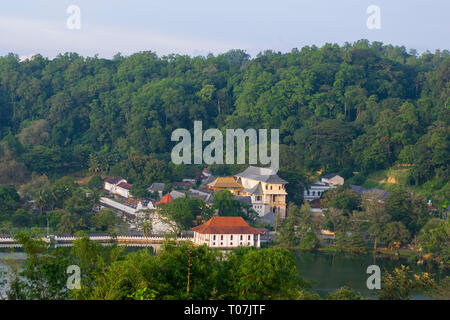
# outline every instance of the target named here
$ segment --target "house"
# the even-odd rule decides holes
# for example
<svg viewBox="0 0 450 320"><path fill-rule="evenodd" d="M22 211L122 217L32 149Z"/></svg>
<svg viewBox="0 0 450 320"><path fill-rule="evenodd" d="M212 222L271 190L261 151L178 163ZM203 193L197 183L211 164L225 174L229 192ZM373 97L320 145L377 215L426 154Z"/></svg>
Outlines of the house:
<svg viewBox="0 0 450 320"><path fill-rule="evenodd" d="M169 193L167 194L159 201L155 203L155 206L162 203L167 203L167 204L171 202L172 200L173 202L173 197Z"/></svg>
<svg viewBox="0 0 450 320"><path fill-rule="evenodd" d="M334 173L332 174L323 175L321 181L330 185L336 186L339 185L343 185L344 183L344 178Z"/></svg>
<svg viewBox="0 0 450 320"><path fill-rule="evenodd" d="M225 190L229 190L232 194L237 195L241 195L244 188L241 184L236 181L234 177L218 177L212 182L207 185L210 190L216 191Z"/></svg>
<svg viewBox="0 0 450 320"><path fill-rule="evenodd" d="M260 237L263 232L252 227L247 224L242 217L221 217L215 216L203 224L190 229L195 232L193 240L195 244L200 245L206 244L208 246L214 248L236 248L240 246L249 246L260 247Z"/></svg>
<svg viewBox="0 0 450 320"><path fill-rule="evenodd" d="M357 193L361 196L366 195L376 197L383 201L388 197L390 193L387 191L380 189L373 188L369 189L367 189L361 186L353 185L349 185L350 189Z"/></svg>
<svg viewBox="0 0 450 320"><path fill-rule="evenodd" d="M321 181L317 181L319 182L315 182L308 187L310 188L306 188L305 187L303 196L304 200L308 201L312 201L316 199L320 199L323 193L331 188L335 188L337 186Z"/></svg>
<svg viewBox="0 0 450 320"><path fill-rule="evenodd" d="M121 196L125 198L129 198L132 197L130 192L132 185L128 184L126 180L120 177L116 177L118 178L106 178L104 181L104 189L108 191L112 194Z"/></svg>
<svg viewBox="0 0 450 320"><path fill-rule="evenodd" d="M114 189L115 189L113 193L114 193L121 196L125 198L129 198L132 197L132 196L130 192L132 185L127 183L128 182L121 182L117 185L116 185Z"/></svg>
<svg viewBox="0 0 450 320"><path fill-rule="evenodd" d="M147 190L147 191L152 192L158 192L159 196L162 197L162 193L163 193L165 187L165 183L153 183Z"/></svg>
<svg viewBox="0 0 450 320"><path fill-rule="evenodd" d="M287 193L285 189L286 181L282 179L270 168L264 168L249 166L246 170L235 175L238 183L242 185L244 189L242 195L251 197L252 207L258 213L260 217L270 216L268 220L270 221L274 221L277 214L281 218L285 218L286 214L286 199Z"/></svg>
<svg viewBox="0 0 450 320"><path fill-rule="evenodd" d="M200 190L196 190L191 188L187 191L181 191L173 190L170 194L173 199L182 198L186 196L199 199L207 203L212 203L213 195L213 193Z"/></svg>
<svg viewBox="0 0 450 320"><path fill-rule="evenodd" d="M189 181L182 181L180 182L173 182L173 184L172 184L174 188L180 189L184 189L192 187L195 183L193 183Z"/></svg>
<svg viewBox="0 0 450 320"><path fill-rule="evenodd" d="M119 177L113 178L109 177L105 179L104 180L104 189L110 192L112 192L114 187L119 184L119 183L124 182L126 183L127 181L121 177Z"/></svg>

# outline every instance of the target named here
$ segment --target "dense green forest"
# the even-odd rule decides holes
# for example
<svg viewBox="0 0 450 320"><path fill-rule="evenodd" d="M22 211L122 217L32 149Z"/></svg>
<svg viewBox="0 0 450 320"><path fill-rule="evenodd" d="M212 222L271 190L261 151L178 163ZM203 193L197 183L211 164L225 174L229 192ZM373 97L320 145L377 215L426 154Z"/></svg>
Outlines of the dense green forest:
<svg viewBox="0 0 450 320"><path fill-rule="evenodd" d="M141 52L125 57L118 54L112 59L79 56L75 53L67 53L50 60L39 55L21 62L17 55L11 54L0 58L0 184L17 188L42 173L53 179L82 170L123 176L132 183L149 184L156 181L168 182L196 174L200 168L193 166L175 166L170 163L171 133L176 128L192 129L194 120L203 120L203 128L280 128L281 176L289 180L288 190L292 200L298 179L307 183L316 171L337 172L356 184L375 171L402 165L408 168L406 184L426 191L428 197L434 196L443 201L449 198L449 135L450 57L448 51L418 54L406 48L361 40L353 44L328 44L321 47L309 46L286 53L267 51L252 58L242 50L233 50L217 56L197 57L174 55L159 57L153 52ZM213 174L229 174L238 169L232 166L213 167Z"/></svg>

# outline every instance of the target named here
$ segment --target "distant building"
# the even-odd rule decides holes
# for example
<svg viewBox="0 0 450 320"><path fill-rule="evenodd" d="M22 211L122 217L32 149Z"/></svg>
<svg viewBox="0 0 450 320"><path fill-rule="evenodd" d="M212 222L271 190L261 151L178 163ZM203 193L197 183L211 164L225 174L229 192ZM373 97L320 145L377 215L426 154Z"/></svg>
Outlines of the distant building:
<svg viewBox="0 0 450 320"><path fill-rule="evenodd" d="M190 189L186 191L179 191L175 190L171 192L170 193L170 194L173 199L182 198L186 196L186 195L191 198L196 198L201 200L207 203L212 203L213 195L213 193L200 190L196 190L191 188L192 189Z"/></svg>
<svg viewBox="0 0 450 320"><path fill-rule="evenodd" d="M361 186L353 185L349 185L349 186L351 189L352 190L360 195L360 196L367 195L376 197L382 200L386 199L389 195L390 193L387 191L380 189L373 188L369 189L367 189Z"/></svg>
<svg viewBox="0 0 450 320"><path fill-rule="evenodd" d="M338 175L333 173L334 174L329 174L322 176L322 177L321 181L329 184L330 185L336 186L339 185L343 185L344 183L344 178Z"/></svg>
<svg viewBox="0 0 450 320"><path fill-rule="evenodd" d="M158 192L159 196L162 197L162 193L163 193L165 187L165 183L153 183L147 190L147 191L152 192Z"/></svg>
<svg viewBox="0 0 450 320"><path fill-rule="evenodd" d="M109 177L105 179L104 180L104 189L110 192L112 192L114 187L120 183L123 182L127 182L126 180L121 177L119 177L113 178Z"/></svg>
<svg viewBox="0 0 450 320"><path fill-rule="evenodd" d="M316 199L320 199L323 193L331 188L335 188L335 186L325 182L319 181L321 182L315 182L308 187L310 188L306 188L305 187L303 196L304 200L311 202L312 201Z"/></svg>
<svg viewBox="0 0 450 320"><path fill-rule="evenodd" d="M248 225L242 217L213 217L205 223L190 229L195 232L193 240L195 244L200 245L206 244L208 246L214 248L236 248L240 246L249 246L260 247L260 236L263 232Z"/></svg>
<svg viewBox="0 0 450 320"><path fill-rule="evenodd" d="M130 193L130 192L132 185L128 184L126 180L120 177L116 177L118 178L106 178L104 181L104 189L108 191L112 194L121 196L125 198L129 198L132 197Z"/></svg>
<svg viewBox="0 0 450 320"><path fill-rule="evenodd" d="M125 198L129 198L132 197L132 196L130 192L132 185L127 183L128 182L122 182L117 185L116 185L114 193L119 195Z"/></svg>
<svg viewBox="0 0 450 320"><path fill-rule="evenodd" d="M249 166L246 170L236 175L237 181L240 184L244 187L244 191L241 195L247 196L251 197L252 207L258 213L260 217L266 217L269 223L273 223L277 214L281 218L285 218L286 214L286 199L287 193L285 189L287 182L279 177L272 169Z"/></svg>
<svg viewBox="0 0 450 320"><path fill-rule="evenodd" d="M232 194L237 195L241 195L244 188L241 184L236 181L234 177L218 177L212 182L207 185L210 190L216 191L225 190L229 190Z"/></svg>
<svg viewBox="0 0 450 320"><path fill-rule="evenodd" d="M159 201L155 203L155 206L162 203L167 203L167 204L173 201L173 198L169 193L167 194Z"/></svg>
<svg viewBox="0 0 450 320"><path fill-rule="evenodd" d="M196 184L189 181L182 181L180 182L173 182L173 187L177 189L184 189L192 187L192 186Z"/></svg>

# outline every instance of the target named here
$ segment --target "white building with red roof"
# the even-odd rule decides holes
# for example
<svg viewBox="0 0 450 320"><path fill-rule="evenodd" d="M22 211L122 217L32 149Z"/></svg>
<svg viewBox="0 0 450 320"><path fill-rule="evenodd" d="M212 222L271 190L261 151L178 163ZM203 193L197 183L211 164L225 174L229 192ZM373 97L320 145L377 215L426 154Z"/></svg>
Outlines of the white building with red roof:
<svg viewBox="0 0 450 320"><path fill-rule="evenodd" d="M104 189L108 191L113 194L119 195L125 198L129 198L132 197L130 192L132 185L128 184L126 180L120 177L116 177L118 178L106 178L104 181Z"/></svg>
<svg viewBox="0 0 450 320"><path fill-rule="evenodd" d="M203 224L190 229L194 232L194 238L193 240L195 244L200 245L206 244L208 246L214 248L236 248L240 246L249 246L260 247L260 236L263 232L262 231L252 227L247 224L242 217L221 217L215 216Z"/></svg>

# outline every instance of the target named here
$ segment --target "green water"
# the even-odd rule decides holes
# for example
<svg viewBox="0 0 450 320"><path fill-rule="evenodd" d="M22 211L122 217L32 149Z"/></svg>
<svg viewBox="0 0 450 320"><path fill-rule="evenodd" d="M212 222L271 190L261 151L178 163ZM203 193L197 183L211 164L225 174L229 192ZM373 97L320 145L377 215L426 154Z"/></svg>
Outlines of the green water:
<svg viewBox="0 0 450 320"><path fill-rule="evenodd" d="M417 272L427 272L435 274L437 282L450 274L441 272L436 266L430 264L418 265L404 258L379 256L375 257L371 254L359 255L355 255L343 253L329 253L317 251L294 251L297 261L299 273L304 279L309 281L312 286L312 290L318 293L323 297L328 293L336 290L342 286L348 286L366 297L376 298L373 291L368 289L366 285L367 278L371 275L366 273L367 267L371 265L378 265L381 270L381 278L386 270L390 272L403 264L409 266L413 270ZM24 261L25 257L23 249L19 248L14 249L15 253L11 256L11 249L3 249L0 249L0 270L2 266L2 258L11 257L19 262ZM411 297L414 299L428 299L423 293L416 293ZM141 248L127 247L125 251L128 252L139 250ZM159 247L158 245L153 250L158 251Z"/></svg>
<svg viewBox="0 0 450 320"><path fill-rule="evenodd" d="M342 286L348 286L366 297L376 298L373 290L368 289L366 284L367 278L371 275L366 273L367 267L371 265L379 265L381 272L381 279L386 270L390 272L401 265L409 266L413 270L417 272L427 272L435 274L437 281L445 277L449 273L440 272L436 266L429 264L423 265L419 265L404 258L395 257L373 256L372 254L356 255L341 253L334 253L303 251L295 251L300 275L306 280L309 280L312 285L312 290L318 293L323 297L328 293L334 291ZM411 299L428 299L424 294L418 293L414 293Z"/></svg>

